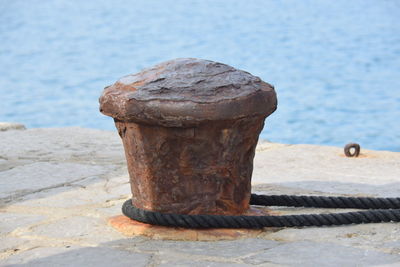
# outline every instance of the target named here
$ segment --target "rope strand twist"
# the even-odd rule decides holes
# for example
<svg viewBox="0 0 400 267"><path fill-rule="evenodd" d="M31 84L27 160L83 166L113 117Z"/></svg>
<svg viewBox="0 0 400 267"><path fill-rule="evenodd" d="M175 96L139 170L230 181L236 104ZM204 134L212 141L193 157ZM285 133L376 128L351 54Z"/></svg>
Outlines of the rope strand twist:
<svg viewBox="0 0 400 267"><path fill-rule="evenodd" d="M367 223L392 222L400 222L400 198L379 198L357 197L336 197L314 196L272 195L261 195L251 194L250 205L300 207L354 209L370 209L367 211L361 211L341 213L317 214L288 215L280 216L247 216L241 215L237 216L217 215L192 215L163 213L141 209L134 207L131 200L128 200L123 204L122 211L125 216L138 221L149 224L173 227L194 228L245 228L284 227L319 226L343 225Z"/></svg>

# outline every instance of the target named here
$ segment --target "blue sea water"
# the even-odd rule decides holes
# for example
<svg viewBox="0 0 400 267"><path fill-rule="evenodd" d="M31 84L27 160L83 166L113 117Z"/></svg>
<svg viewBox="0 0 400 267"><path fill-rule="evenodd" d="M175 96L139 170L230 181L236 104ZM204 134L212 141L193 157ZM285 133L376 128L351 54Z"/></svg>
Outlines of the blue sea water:
<svg viewBox="0 0 400 267"><path fill-rule="evenodd" d="M196 57L222 62L250 72L275 86L278 96L278 110L268 118L261 137L275 142L316 144L342 146L349 142L359 142L363 148L400 151L400 0L339 0L333 1L311 0L279 0L275 1L259 0L240 1L236 0L160 0L114 1L96 0L77 1L67 0L0 0L0 121L13 121L23 123L30 127L50 127L79 126L113 130L113 120L98 113L98 98L103 88L125 75L166 60L179 57Z"/></svg>

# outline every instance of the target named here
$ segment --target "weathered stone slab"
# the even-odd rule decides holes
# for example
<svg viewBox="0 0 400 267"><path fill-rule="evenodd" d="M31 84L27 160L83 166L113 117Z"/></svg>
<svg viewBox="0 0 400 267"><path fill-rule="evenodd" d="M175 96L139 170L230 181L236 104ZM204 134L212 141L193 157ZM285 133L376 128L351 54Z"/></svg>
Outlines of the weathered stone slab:
<svg viewBox="0 0 400 267"><path fill-rule="evenodd" d="M172 261L160 260L161 264L156 266L163 267L185 267L189 266L194 267L205 267L203 266L212 267L250 267L255 265L243 264L244 263L223 262L217 262L207 261L187 260L177 259L176 261Z"/></svg>
<svg viewBox="0 0 400 267"><path fill-rule="evenodd" d="M60 129L34 129L0 132L0 164L14 168L0 169L0 177L7 179L9 172L15 169L23 172L10 172L16 177L25 176L39 192L23 196L19 201L8 203L0 207L0 265L55 266L64 262L68 266L114 266L120 264L124 266L235 266L339 266L380 266L400 266L400 223L388 223L327 227L269 229L255 238L231 241L191 242L157 240L141 237L126 237L107 225L106 218L121 214L120 206L129 196L128 176L121 144L117 133L77 128ZM269 194L341 195L400 196L399 188L400 166L399 153L361 150L363 158L344 158L342 148L302 145L261 144L256 151L253 191ZM32 162L36 162L35 173L41 173L39 166L52 166L52 170L58 170L64 174L51 179L51 173L47 173L49 179L30 179ZM46 189L48 185L61 181L70 181L74 176L69 173L80 172L89 165L89 177L72 183L72 185ZM284 214L294 213L329 212L325 209L308 209L276 208L275 211ZM101 167L101 176L90 176L93 170L90 166ZM3 186L5 180L0 180ZM53 166L58 164L60 169Z"/></svg>
<svg viewBox="0 0 400 267"><path fill-rule="evenodd" d="M17 167L12 169L0 172L0 198L5 198L7 197L12 198L22 196L28 193L62 186L68 183L71 183L88 177L102 174L107 169L99 165L92 165L73 163L61 163L39 162Z"/></svg>
<svg viewBox="0 0 400 267"><path fill-rule="evenodd" d="M346 194L365 196L398 197L400 194L400 153L383 151L361 150L361 157L357 158L348 158L344 157L343 149L335 147L308 145L287 145L263 143L259 148L260 153L256 153L254 170L252 180L253 185L263 185L261 184L280 186L291 188L291 190L304 190L308 191L312 190L317 193Z"/></svg>
<svg viewBox="0 0 400 267"><path fill-rule="evenodd" d="M109 194L105 187L106 181L102 181L99 177L95 176L94 177L81 180L77 183L73 183L59 186L59 187L42 190L36 193L31 193L18 199L19 205L29 206L35 209L42 207L57 207L64 208L79 207L81 208L101 202L107 202L114 198L115 195ZM87 180L88 185L84 186L80 186L79 183L86 181ZM124 196L125 198L129 198L129 185L128 187L127 192Z"/></svg>
<svg viewBox="0 0 400 267"><path fill-rule="evenodd" d="M165 254L194 255L212 257L224 258L225 260L230 259L235 259L245 257L269 249L276 247L285 243L279 241L254 238L249 237L245 239L240 239L233 241L200 242L195 242L191 241L185 242L162 240L149 240L149 241L140 243L136 245L140 251L156 252L159 251Z"/></svg>
<svg viewBox="0 0 400 267"><path fill-rule="evenodd" d="M16 254L3 261L1 264L5 266L37 266L43 267L66 266L115 266L120 267L132 266L143 267L147 265L150 255L134 253L131 252L104 247L90 247L68 246L62 247L37 248Z"/></svg>
<svg viewBox="0 0 400 267"><path fill-rule="evenodd" d="M23 160L32 162L41 161L63 161L83 161L84 165L88 163L124 164L124 154L121 141L118 135L111 131L102 131L94 129L86 129L75 127L70 128L32 129L28 129L24 131L12 131L0 132L0 158L15 162Z"/></svg>
<svg viewBox="0 0 400 267"><path fill-rule="evenodd" d="M70 238L79 239L87 237L89 235L94 235L98 234L97 229L103 225L104 225L100 219L91 218L83 216L75 216L56 221L48 224L43 224L35 227L31 229L33 234L43 236L51 236L55 238L64 238L62 239ZM75 225L79 225L79 227L72 227Z"/></svg>
<svg viewBox="0 0 400 267"><path fill-rule="evenodd" d="M26 240L23 239L10 236L4 237L5 236L1 236L0 241L0 255L6 255L6 254L10 255L13 253L18 252L23 245L26 244ZM1 265L1 261L0 262L0 267Z"/></svg>
<svg viewBox="0 0 400 267"><path fill-rule="evenodd" d="M22 124L18 123L6 122L0 122L0 131L18 130L24 130L27 128Z"/></svg>
<svg viewBox="0 0 400 267"><path fill-rule="evenodd" d="M29 226L46 219L46 216L39 215L33 214L28 214L8 213L0 213L0 236L2 236L11 232L20 227L25 227Z"/></svg>
<svg viewBox="0 0 400 267"><path fill-rule="evenodd" d="M264 251L255 255L244 259L244 262L256 265L266 263L273 263L282 265L297 266L337 266L371 266L375 265L400 263L400 255L391 255L369 250L349 247L332 243L327 239L324 243L318 242L304 241L287 243Z"/></svg>

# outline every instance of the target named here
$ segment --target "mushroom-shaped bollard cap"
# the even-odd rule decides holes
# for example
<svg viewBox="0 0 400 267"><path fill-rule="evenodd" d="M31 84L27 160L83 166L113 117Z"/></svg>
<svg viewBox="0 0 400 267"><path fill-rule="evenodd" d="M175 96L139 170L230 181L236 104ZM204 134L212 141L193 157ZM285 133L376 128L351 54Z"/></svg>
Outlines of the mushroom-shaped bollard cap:
<svg viewBox="0 0 400 267"><path fill-rule="evenodd" d="M232 120L254 116L267 116L274 112L277 106L276 94L272 86L247 72L239 70L224 64L206 60L191 58L182 58L164 62L151 68L145 69L139 73L126 76L120 79L112 86L106 87L100 99L100 111L104 114L112 117L118 121L134 122L169 127L192 127L206 121Z"/></svg>
<svg viewBox="0 0 400 267"><path fill-rule="evenodd" d="M205 60L188 58L168 61L144 70L139 73L121 78L113 85L105 89L100 99L100 110L106 115L113 117L124 146L130 178L133 205L138 208L168 213L185 214L221 214L232 215L243 214L248 210L251 191L251 179L255 149L265 118L277 108L276 94L273 87L248 73L223 64Z"/></svg>

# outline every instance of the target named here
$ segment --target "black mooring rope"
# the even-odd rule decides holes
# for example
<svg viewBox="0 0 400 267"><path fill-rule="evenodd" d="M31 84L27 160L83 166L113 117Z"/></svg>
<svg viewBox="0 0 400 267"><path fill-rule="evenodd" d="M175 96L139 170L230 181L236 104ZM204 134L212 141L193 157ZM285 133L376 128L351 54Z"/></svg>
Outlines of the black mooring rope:
<svg viewBox="0 0 400 267"><path fill-rule="evenodd" d="M400 222L400 198L379 198L357 197L335 197L313 196L273 195L261 195L251 194L250 205L275 206L304 207L327 208L342 208L371 209L367 211L362 211L341 213L319 214L288 215L282 216L237 216L215 215L193 215L162 213L140 209L133 206L131 200L128 200L123 204L122 211L124 215L132 219L145 223L156 225L190 228L248 228L281 227L321 226L387 222Z"/></svg>

